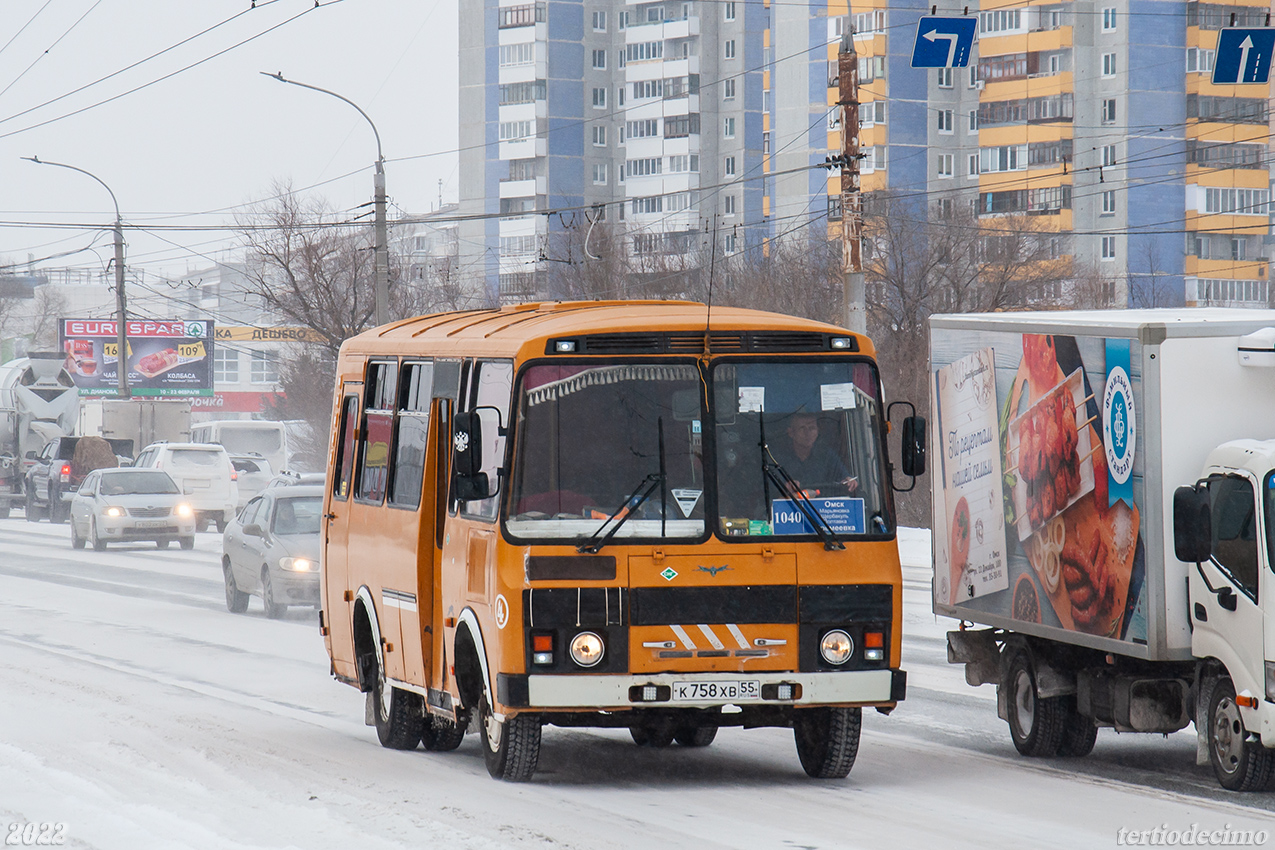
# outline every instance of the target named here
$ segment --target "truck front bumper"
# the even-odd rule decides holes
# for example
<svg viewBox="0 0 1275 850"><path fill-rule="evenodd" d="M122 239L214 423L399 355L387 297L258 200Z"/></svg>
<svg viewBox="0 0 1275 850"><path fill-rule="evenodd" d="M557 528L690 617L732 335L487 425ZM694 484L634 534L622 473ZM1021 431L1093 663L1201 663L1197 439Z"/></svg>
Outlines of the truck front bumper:
<svg viewBox="0 0 1275 850"><path fill-rule="evenodd" d="M639 675L534 675L522 676L502 674L498 676L498 700L511 708L609 710L640 707L709 708L727 704L746 705L879 705L900 702L906 696L906 672L898 669L814 673L785 672ZM693 682L707 684L733 683L746 680L758 682L761 698L672 699L673 685ZM788 694L791 698L779 699L781 694Z"/></svg>

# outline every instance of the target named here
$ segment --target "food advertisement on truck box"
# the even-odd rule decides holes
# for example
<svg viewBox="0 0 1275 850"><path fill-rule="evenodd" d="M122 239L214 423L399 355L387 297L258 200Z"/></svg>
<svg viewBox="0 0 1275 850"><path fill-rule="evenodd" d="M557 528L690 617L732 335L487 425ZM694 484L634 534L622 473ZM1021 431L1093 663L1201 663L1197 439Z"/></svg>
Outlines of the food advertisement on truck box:
<svg viewBox="0 0 1275 850"><path fill-rule="evenodd" d="M212 368L215 324L209 320L133 320L126 323L126 361L130 393L135 396L210 396L214 393ZM108 396L118 394L118 358L117 323L113 320L81 319L63 319L60 323L60 343L67 356L65 365L83 396Z"/></svg>
<svg viewBox="0 0 1275 850"><path fill-rule="evenodd" d="M935 328L932 333L931 398L935 439L934 591L936 604L959 616L963 611L1132 642L1145 642L1144 557L1140 529L1143 488L1136 434L1141 384L1140 345L1136 340Z"/></svg>

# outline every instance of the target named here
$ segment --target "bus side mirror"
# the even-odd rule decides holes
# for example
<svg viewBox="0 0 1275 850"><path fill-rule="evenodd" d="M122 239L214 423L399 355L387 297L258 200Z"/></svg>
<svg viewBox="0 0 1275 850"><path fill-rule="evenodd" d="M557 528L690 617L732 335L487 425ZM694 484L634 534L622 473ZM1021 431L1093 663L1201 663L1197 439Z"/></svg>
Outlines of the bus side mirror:
<svg viewBox="0 0 1275 850"><path fill-rule="evenodd" d="M1173 529L1175 556L1180 560L1189 563L1200 563L1210 558L1212 541L1211 516L1207 487L1197 486L1181 486L1175 490L1173 502Z"/></svg>
<svg viewBox="0 0 1275 850"><path fill-rule="evenodd" d="M454 414L453 427L453 497L462 501L485 499L492 495L488 476L482 470L482 423L477 410Z"/></svg>
<svg viewBox="0 0 1275 850"><path fill-rule="evenodd" d="M910 416L904 419L902 427L902 444L901 469L904 474L913 477L924 474L926 467L926 418L918 416Z"/></svg>

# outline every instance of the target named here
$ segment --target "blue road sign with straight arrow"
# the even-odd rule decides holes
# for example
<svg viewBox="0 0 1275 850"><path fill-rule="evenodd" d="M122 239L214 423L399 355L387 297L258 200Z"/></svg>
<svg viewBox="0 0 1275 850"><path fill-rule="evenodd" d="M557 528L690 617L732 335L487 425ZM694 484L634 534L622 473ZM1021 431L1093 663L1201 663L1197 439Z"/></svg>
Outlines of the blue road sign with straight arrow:
<svg viewBox="0 0 1275 850"><path fill-rule="evenodd" d="M1270 77L1272 54L1275 50L1275 28L1223 28L1219 33L1212 79L1212 84L1267 84Z"/></svg>
<svg viewBox="0 0 1275 850"><path fill-rule="evenodd" d="M922 16L919 22L911 63L913 68L944 68L968 66L977 25L977 19L973 17Z"/></svg>

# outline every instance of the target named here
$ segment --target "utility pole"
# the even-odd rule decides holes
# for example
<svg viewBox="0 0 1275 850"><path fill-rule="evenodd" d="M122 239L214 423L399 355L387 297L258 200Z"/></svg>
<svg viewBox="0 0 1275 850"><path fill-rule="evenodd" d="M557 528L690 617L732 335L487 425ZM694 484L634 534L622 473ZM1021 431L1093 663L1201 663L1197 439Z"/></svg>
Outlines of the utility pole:
<svg viewBox="0 0 1275 850"><path fill-rule="evenodd" d="M839 104L842 110L841 122L842 140L841 165L842 240L843 246L843 297L845 312L845 327L857 333L866 333L866 300L861 256L862 220L862 202L860 185L859 108L859 82L857 56L853 42L853 30L848 26L843 35L838 56Z"/></svg>
<svg viewBox="0 0 1275 850"><path fill-rule="evenodd" d="M105 188L112 199L116 214L113 230L114 234L114 258L116 287L117 357L118 397L126 399L132 397L128 379L128 355L126 331L126 308L124 254L122 219L117 201L113 192L107 184L89 171L72 165L41 160L36 156L21 158L39 164L66 168L89 176Z"/></svg>

